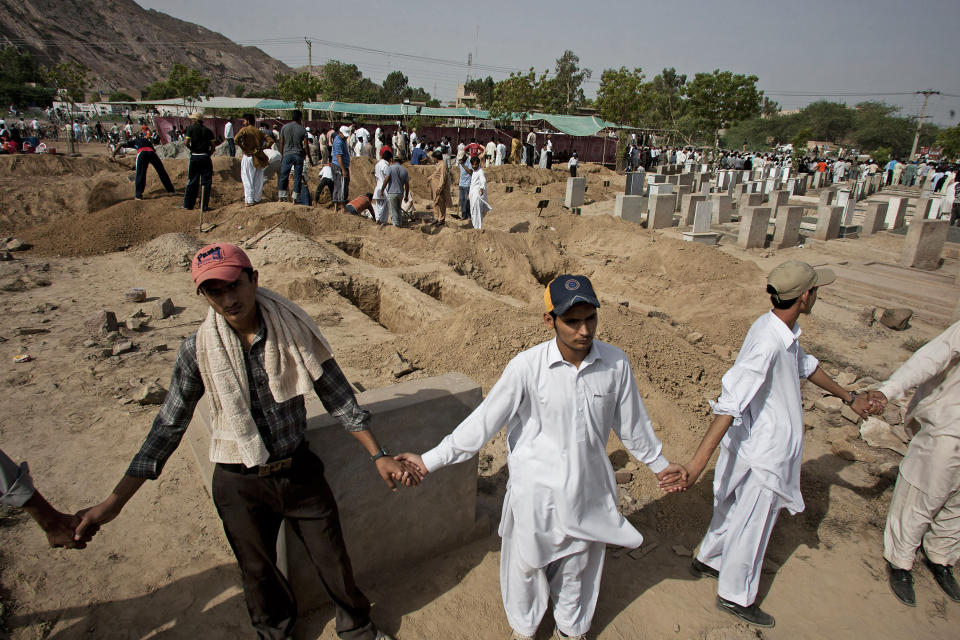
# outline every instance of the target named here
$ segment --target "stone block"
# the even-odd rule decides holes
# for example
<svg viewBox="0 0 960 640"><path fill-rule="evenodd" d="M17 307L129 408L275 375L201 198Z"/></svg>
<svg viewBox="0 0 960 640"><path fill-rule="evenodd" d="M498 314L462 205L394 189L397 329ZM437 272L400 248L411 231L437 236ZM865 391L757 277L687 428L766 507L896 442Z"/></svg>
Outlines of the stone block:
<svg viewBox="0 0 960 640"><path fill-rule="evenodd" d="M95 336L104 336L111 332L117 331L118 325L116 316L112 311L102 310L85 319L84 323L84 327L87 334Z"/></svg>
<svg viewBox="0 0 960 640"><path fill-rule="evenodd" d="M565 208L570 209L580 207L584 204L586 188L586 177L571 177L567 179L564 206Z"/></svg>
<svg viewBox="0 0 960 640"><path fill-rule="evenodd" d="M826 207L832 205L835 197L836 191L832 189L825 189L820 192L819 197L818 208ZM815 176L819 176L824 174L816 173Z"/></svg>
<svg viewBox="0 0 960 640"><path fill-rule="evenodd" d="M732 218L733 206L732 207L733 200L729 195L715 194L712 197L713 224L721 224L731 222Z"/></svg>
<svg viewBox="0 0 960 640"><path fill-rule="evenodd" d="M673 215L676 205L676 195L672 193L662 193L664 194L652 195L649 200L647 229L652 229L667 228L673 226Z"/></svg>
<svg viewBox="0 0 960 640"><path fill-rule="evenodd" d="M146 290L143 288L132 288L124 293L124 302L142 302L146 300L147 296Z"/></svg>
<svg viewBox="0 0 960 640"><path fill-rule="evenodd" d="M777 190L770 195L771 218L776 218L780 207L785 207L788 203L791 193L787 190Z"/></svg>
<svg viewBox="0 0 960 640"><path fill-rule="evenodd" d="M693 187L695 175L691 173L683 173L678 176L678 185L682 186L684 185L688 186Z"/></svg>
<svg viewBox="0 0 960 640"><path fill-rule="evenodd" d="M645 171L641 170L633 172L626 172L626 179L624 195L630 195L641 196L645 195L646 185L646 176Z"/></svg>
<svg viewBox="0 0 960 640"><path fill-rule="evenodd" d="M742 206L747 207L753 207L762 206L764 199L764 195L761 193L748 193L745 202L742 202Z"/></svg>
<svg viewBox="0 0 960 640"><path fill-rule="evenodd" d="M175 312L175 306L170 298L165 298L156 302L156 314L160 319L164 319L174 314Z"/></svg>
<svg viewBox="0 0 960 640"><path fill-rule="evenodd" d="M767 231L771 214L771 207L749 207L743 210L741 217L737 243L740 247L745 249L754 248L763 248L766 243Z"/></svg>
<svg viewBox="0 0 960 640"><path fill-rule="evenodd" d="M676 186L680 185L679 184L679 174L675 174L671 175L668 175L667 179L667 183Z"/></svg>
<svg viewBox="0 0 960 640"><path fill-rule="evenodd" d="M919 219L915 216L909 226L901 257L900 264L904 266L927 270L934 270L939 267L939 263L949 229L949 220Z"/></svg>
<svg viewBox="0 0 960 640"><path fill-rule="evenodd" d="M460 546L481 535L489 535L487 527L477 521L477 457L439 470L417 489L392 493L377 473L367 454L333 417L327 414L314 394L306 397L307 425L306 442L324 464L324 475L338 504L342 529L354 570L359 579L370 578L383 571L407 568L425 559ZM482 400L480 386L462 374L454 373L420 379L358 394L359 404L373 413L371 425L380 443L393 452L429 450L454 429ZM306 610L329 601L302 544L286 525L278 538L278 566L285 572L299 604ZM199 405L187 433L204 484L209 490L214 466L208 459L211 428L209 402L206 397Z"/></svg>
<svg viewBox="0 0 960 640"><path fill-rule="evenodd" d="M700 201L695 206L695 211L692 231L695 233L704 233L710 231L713 215L713 207L712 202L704 201Z"/></svg>
<svg viewBox="0 0 960 640"><path fill-rule="evenodd" d="M888 206L888 202L872 202L867 204L867 207L861 232L864 235L872 235L882 230L884 221L886 217Z"/></svg>
<svg viewBox="0 0 960 640"><path fill-rule="evenodd" d="M643 213L646 207L647 202L647 198L639 195L621 195L617 194L615 202L614 216L637 224L641 224L643 217Z"/></svg>
<svg viewBox="0 0 960 640"><path fill-rule="evenodd" d="M680 218L683 225L692 225L694 222L694 218L698 203L702 203L706 200L705 196L698 194L683 194L680 200Z"/></svg>
<svg viewBox="0 0 960 640"><path fill-rule="evenodd" d="M666 184L666 175L658 174L647 175L647 185L658 184Z"/></svg>
<svg viewBox="0 0 960 640"><path fill-rule="evenodd" d="M888 206L885 221L885 227L888 229L898 229L904 226L906 217L906 210L910 200L906 197L892 197L888 202Z"/></svg>
<svg viewBox="0 0 960 640"><path fill-rule="evenodd" d="M839 237L841 218L843 214L843 207L839 206L827 206L818 209L818 213L816 229L813 237L818 240L825 241L835 239Z"/></svg>
<svg viewBox="0 0 960 640"><path fill-rule="evenodd" d="M651 184L648 189L648 194L651 198L658 195L674 194L674 185L669 183L659 183L657 184Z"/></svg>
<svg viewBox="0 0 960 640"><path fill-rule="evenodd" d="M797 246L800 242L800 227L802 220L804 208L799 206L790 206L781 208L776 219L774 237L770 247L779 249Z"/></svg>

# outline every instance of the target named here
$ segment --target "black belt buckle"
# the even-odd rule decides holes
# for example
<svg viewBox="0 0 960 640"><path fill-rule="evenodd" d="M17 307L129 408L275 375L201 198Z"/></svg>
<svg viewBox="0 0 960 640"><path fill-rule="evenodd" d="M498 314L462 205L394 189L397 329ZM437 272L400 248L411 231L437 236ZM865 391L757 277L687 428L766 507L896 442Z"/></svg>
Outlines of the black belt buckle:
<svg viewBox="0 0 960 640"><path fill-rule="evenodd" d="M281 460L276 461L261 465L258 468L258 477L266 477L278 472L292 468L293 460L292 458L286 458Z"/></svg>

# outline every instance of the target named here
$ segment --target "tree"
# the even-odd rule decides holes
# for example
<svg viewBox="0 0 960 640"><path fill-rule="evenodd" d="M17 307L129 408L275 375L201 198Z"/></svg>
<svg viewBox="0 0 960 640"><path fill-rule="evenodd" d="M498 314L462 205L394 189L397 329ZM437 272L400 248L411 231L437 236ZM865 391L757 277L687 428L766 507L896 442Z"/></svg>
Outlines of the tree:
<svg viewBox="0 0 960 640"><path fill-rule="evenodd" d="M804 127L808 128L813 132L812 139L822 141L840 143L854 130L854 112L844 104L826 101L816 101L800 110L799 115Z"/></svg>
<svg viewBox="0 0 960 640"><path fill-rule="evenodd" d="M579 57L569 50L565 50L561 56L556 60L554 77L550 79L542 78L539 84L540 101L542 109L548 113L569 114L575 114L577 110L584 102L585 98L582 86L585 79L589 79L592 74L591 69L579 69Z"/></svg>
<svg viewBox="0 0 960 640"><path fill-rule="evenodd" d="M26 106L32 104L49 105L54 95L49 89L39 86L30 86L30 83L43 83L44 79L37 64L29 52L22 52L13 46L7 46L0 49L0 104L6 105L13 104L20 106Z"/></svg>
<svg viewBox="0 0 960 640"><path fill-rule="evenodd" d="M687 94L689 98L689 108L694 115L704 122L707 127L714 131L715 147L719 142L719 131L741 121L760 115L762 94L757 88L758 78L753 75L747 76L717 69L710 73L697 73L692 82L687 84Z"/></svg>
<svg viewBox="0 0 960 640"><path fill-rule="evenodd" d="M494 98L489 108L491 118L506 122L517 116L524 122L535 106L537 90L537 78L532 66L527 73L514 72L507 79L497 83L494 90Z"/></svg>
<svg viewBox="0 0 960 640"><path fill-rule="evenodd" d="M40 72L44 78L55 90L55 94L59 100L68 103L68 110L72 122L76 102L83 102L84 92L88 85L87 74L87 67L75 62L71 61L58 64L52 68L41 67ZM72 125L69 129L69 140L71 153L75 153L75 142Z"/></svg>
<svg viewBox="0 0 960 640"><path fill-rule="evenodd" d="M383 81L382 86L382 102L389 104L400 103L406 95L409 88L409 84L408 77L399 71L395 70L390 72Z"/></svg>
<svg viewBox="0 0 960 640"><path fill-rule="evenodd" d="M324 65L321 75L321 93L325 100L353 102L376 102L380 99L381 88L368 78L364 78L362 73L355 64L348 64L335 60L330 60Z"/></svg>
<svg viewBox="0 0 960 640"><path fill-rule="evenodd" d="M246 87L244 83L238 83L233 87L232 92L233 96L238 98L243 97L246 91Z"/></svg>
<svg viewBox="0 0 960 640"><path fill-rule="evenodd" d="M170 71L167 84L176 97L181 99L185 107L198 101L208 93L210 80L196 70L176 62Z"/></svg>
<svg viewBox="0 0 960 640"><path fill-rule="evenodd" d="M129 102L131 103L136 101L132 96L124 92L117 91L109 94L108 99L111 102Z"/></svg>
<svg viewBox="0 0 960 640"><path fill-rule="evenodd" d="M780 104L765 96L762 98L761 111L761 115L764 117L771 117L779 114L780 108Z"/></svg>
<svg viewBox="0 0 960 640"><path fill-rule="evenodd" d="M164 100L176 97L176 93L166 80L158 80L145 87L142 92L143 100Z"/></svg>
<svg viewBox="0 0 960 640"><path fill-rule="evenodd" d="M940 131L936 139L936 144L941 147L945 156L950 159L956 159L960 154L960 125L953 127L944 129Z"/></svg>
<svg viewBox="0 0 960 640"><path fill-rule="evenodd" d="M642 95L644 83L644 75L639 67L629 71L626 67L621 67L617 70L607 69L602 72L600 84L595 103L599 113L603 119L623 125L640 126L645 110L645 100Z"/></svg>
<svg viewBox="0 0 960 640"><path fill-rule="evenodd" d="M912 146L915 123L912 119L896 116L899 108L885 103L872 101L857 104L854 111L855 130L854 139L861 150L872 150L887 149L895 158L906 158Z"/></svg>
<svg viewBox="0 0 960 640"><path fill-rule="evenodd" d="M648 105L648 112L645 122L648 126L660 128L676 128L678 119L686 113L686 102L684 98L686 79L686 75L678 74L674 68L666 68L643 87L644 99Z"/></svg>
<svg viewBox="0 0 960 640"><path fill-rule="evenodd" d="M806 147L812 133L811 129L803 129L797 133L791 141L792 147L792 165L795 170L799 169L800 163L806 154Z"/></svg>
<svg viewBox="0 0 960 640"><path fill-rule="evenodd" d="M465 91L474 95L477 97L476 104L479 108L489 108L494 99L495 83L490 75L483 79L474 79L465 83L464 88Z"/></svg>
<svg viewBox="0 0 960 640"><path fill-rule="evenodd" d="M321 80L307 72L286 75L278 73L275 77L276 89L281 100L294 103L296 109L302 110L304 102L315 100L317 95L321 90Z"/></svg>

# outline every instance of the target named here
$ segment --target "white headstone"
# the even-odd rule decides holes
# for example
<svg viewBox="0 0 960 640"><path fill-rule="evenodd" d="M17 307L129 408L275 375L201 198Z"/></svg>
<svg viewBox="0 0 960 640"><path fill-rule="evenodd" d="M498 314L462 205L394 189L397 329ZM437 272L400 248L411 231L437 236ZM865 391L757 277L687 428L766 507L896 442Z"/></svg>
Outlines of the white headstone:
<svg viewBox="0 0 960 640"><path fill-rule="evenodd" d="M692 231L696 233L710 232L712 216L712 202L704 201L696 204Z"/></svg>

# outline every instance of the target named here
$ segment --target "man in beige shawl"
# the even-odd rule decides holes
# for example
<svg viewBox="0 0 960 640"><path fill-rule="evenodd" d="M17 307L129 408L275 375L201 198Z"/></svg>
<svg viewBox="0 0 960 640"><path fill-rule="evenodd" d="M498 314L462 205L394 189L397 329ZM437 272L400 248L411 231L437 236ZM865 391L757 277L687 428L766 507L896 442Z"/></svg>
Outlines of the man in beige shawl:
<svg viewBox="0 0 960 640"><path fill-rule="evenodd" d="M336 609L336 632L345 640L390 640L370 621L370 603L357 587L341 531L337 506L323 473L323 464L305 441L306 417L304 394L315 392L327 410L357 439L371 457L372 464L388 486L419 483L419 472L392 458L369 430L370 413L360 408L351 389L312 318L292 302L258 285L258 275L244 251L224 242L201 248L192 261L193 281L211 307L197 332L182 342L167 395L145 442L106 501L78 513L82 518L76 532L78 540L95 527L114 519L147 479L156 479L180 442L201 397L207 393L212 409L210 460L215 463L211 493L228 540L239 562L248 612L259 639L282 640L290 637L298 610L288 582L274 562L278 532L284 519L303 544Z"/></svg>
<svg viewBox="0 0 960 640"><path fill-rule="evenodd" d="M443 161L443 154L439 151L434 151L432 155L435 161L435 170L430 179L430 186L434 211L435 225L440 226L445 225L446 211L448 206L452 205L452 200L450 196L450 178L446 165Z"/></svg>
<svg viewBox="0 0 960 640"><path fill-rule="evenodd" d="M241 178L244 190L244 199L246 206L252 206L261 202L264 179L264 171L269 161L263 150L273 145L274 140L265 134L255 126L255 116L250 113L243 116L246 125L239 130L234 139L235 143L242 150L241 171Z"/></svg>

